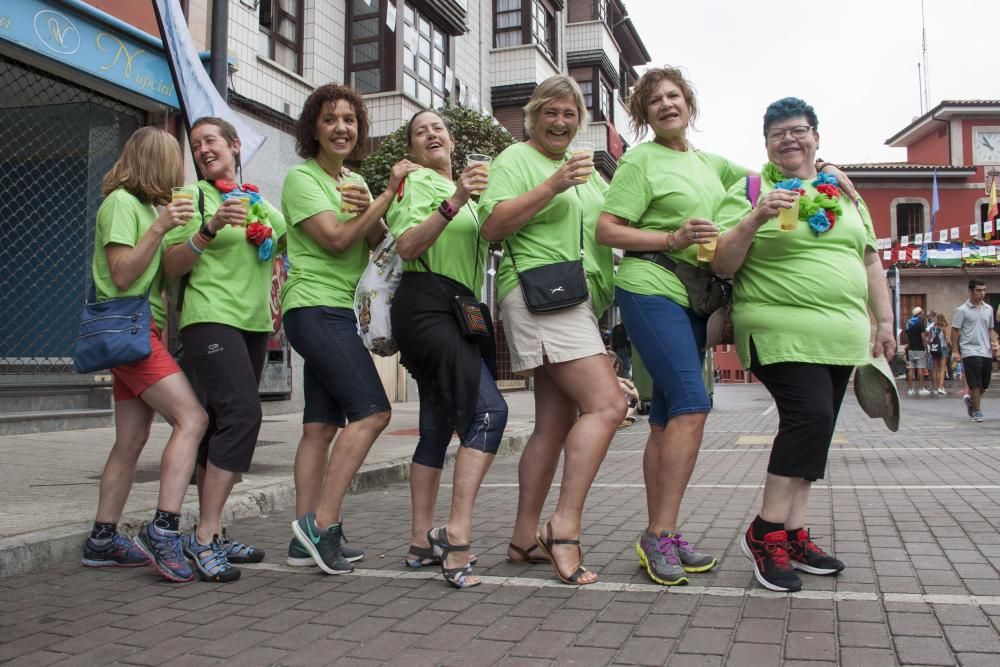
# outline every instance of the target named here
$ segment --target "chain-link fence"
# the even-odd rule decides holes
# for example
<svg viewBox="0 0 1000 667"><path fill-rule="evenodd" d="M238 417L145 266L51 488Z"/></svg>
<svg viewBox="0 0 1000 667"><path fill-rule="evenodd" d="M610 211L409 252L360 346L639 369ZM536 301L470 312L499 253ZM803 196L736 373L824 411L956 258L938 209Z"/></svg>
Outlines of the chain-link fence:
<svg viewBox="0 0 1000 667"><path fill-rule="evenodd" d="M5 274L0 292L0 376L16 374L58 373L72 370L73 347L83 300L89 288L96 213L101 197L100 182L117 157L127 138L142 122L143 112L24 64L0 55L0 198L0 266Z"/></svg>

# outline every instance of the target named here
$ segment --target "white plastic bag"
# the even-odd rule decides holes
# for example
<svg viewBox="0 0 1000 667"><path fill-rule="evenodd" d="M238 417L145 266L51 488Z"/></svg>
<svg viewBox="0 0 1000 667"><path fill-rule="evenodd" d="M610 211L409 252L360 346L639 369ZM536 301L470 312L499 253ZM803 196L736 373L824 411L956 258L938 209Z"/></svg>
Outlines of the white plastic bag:
<svg viewBox="0 0 1000 667"><path fill-rule="evenodd" d="M401 280L403 269L403 262L396 249L396 239L388 233L372 254L368 265L357 286L354 306L358 327L358 333L367 349L380 356L391 356L399 350L392 335L390 319L390 310L391 302Z"/></svg>

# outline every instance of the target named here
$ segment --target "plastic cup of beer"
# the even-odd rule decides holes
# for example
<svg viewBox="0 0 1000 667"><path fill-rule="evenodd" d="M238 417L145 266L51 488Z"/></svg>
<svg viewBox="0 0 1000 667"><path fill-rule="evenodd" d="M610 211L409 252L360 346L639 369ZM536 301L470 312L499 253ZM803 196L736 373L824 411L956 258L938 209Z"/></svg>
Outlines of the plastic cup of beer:
<svg viewBox="0 0 1000 667"><path fill-rule="evenodd" d="M171 190L171 201L184 200L193 201L193 193L184 189L183 187L172 187Z"/></svg>
<svg viewBox="0 0 1000 667"><path fill-rule="evenodd" d="M467 167L481 166L484 167L488 178L493 158L489 155L476 153L471 153L466 156L467 160ZM482 191L474 193L478 195Z"/></svg>
<svg viewBox="0 0 1000 667"><path fill-rule="evenodd" d="M591 163L593 164L596 147L595 143L582 141L580 142L575 142L571 145L570 150L571 156L575 157L580 156L586 156ZM591 167L586 174L576 178L583 183L588 180L593 171L593 167Z"/></svg>
<svg viewBox="0 0 1000 667"><path fill-rule="evenodd" d="M707 243L697 244L697 260L703 262L709 262L713 260L717 244L718 235L714 235Z"/></svg>
<svg viewBox="0 0 1000 667"><path fill-rule="evenodd" d="M778 215L779 230L784 232L793 231L797 228L798 224L800 200L800 193L796 191L788 191L794 198L794 205L790 208L780 208Z"/></svg>
<svg viewBox="0 0 1000 667"><path fill-rule="evenodd" d="M224 200L233 200L239 202L240 205L247 210L247 214L249 215L250 197L248 194L240 192L231 192L224 195Z"/></svg>
<svg viewBox="0 0 1000 667"><path fill-rule="evenodd" d="M342 177L341 181L336 186L337 191L343 194L346 189L353 189L362 192L366 191L365 183L361 174L351 173ZM341 197L340 213L356 213L358 209L347 202Z"/></svg>

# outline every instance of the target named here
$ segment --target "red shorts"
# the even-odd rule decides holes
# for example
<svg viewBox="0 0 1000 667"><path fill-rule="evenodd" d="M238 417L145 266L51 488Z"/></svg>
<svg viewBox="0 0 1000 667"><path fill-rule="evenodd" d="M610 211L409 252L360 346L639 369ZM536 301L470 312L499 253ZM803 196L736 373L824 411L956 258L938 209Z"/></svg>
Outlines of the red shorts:
<svg viewBox="0 0 1000 667"><path fill-rule="evenodd" d="M140 361L115 367L110 370L114 376L113 387L113 396L115 401L123 401L137 399L146 390L164 378L182 371L168 351L161 338L161 333L155 324L151 324L151 353L149 357Z"/></svg>

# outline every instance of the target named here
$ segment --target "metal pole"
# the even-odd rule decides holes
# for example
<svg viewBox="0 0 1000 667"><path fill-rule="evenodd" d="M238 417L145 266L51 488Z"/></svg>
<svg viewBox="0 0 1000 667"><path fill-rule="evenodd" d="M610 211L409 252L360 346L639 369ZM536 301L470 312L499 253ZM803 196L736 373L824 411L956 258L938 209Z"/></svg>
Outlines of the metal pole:
<svg viewBox="0 0 1000 667"><path fill-rule="evenodd" d="M228 51L227 47L228 39L228 10L229 0L213 0L212 7L212 12L210 76L224 102L228 100Z"/></svg>

